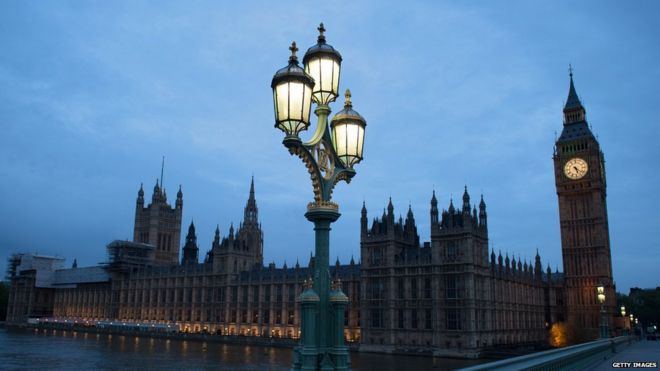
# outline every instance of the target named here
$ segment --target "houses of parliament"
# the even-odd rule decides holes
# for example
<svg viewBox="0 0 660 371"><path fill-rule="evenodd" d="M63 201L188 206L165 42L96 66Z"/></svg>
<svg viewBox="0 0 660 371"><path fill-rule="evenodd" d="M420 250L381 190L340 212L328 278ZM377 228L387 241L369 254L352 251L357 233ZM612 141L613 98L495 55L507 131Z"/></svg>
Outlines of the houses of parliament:
<svg viewBox="0 0 660 371"><path fill-rule="evenodd" d="M605 313L611 328L616 305L613 285L607 213L604 155L586 120L586 112L577 95L571 73L561 136L556 140L553 157L559 209L563 272L553 271L542 260L539 252L530 260L489 249L487 206L483 196L475 200L466 187L459 202L450 201L442 209L434 191L430 196L430 241L420 243L415 216L409 206L405 220L396 219L391 199L381 217L372 217L363 203L360 224L360 261L331 265L330 274L340 280L349 302L345 315L345 340L359 345L360 350L382 352L414 351L443 356L477 357L487 349L547 343L549 327L560 321L580 329L591 338L597 337L601 307L596 298L596 287L603 284L606 289ZM301 317L298 300L305 279L311 276L315 258L311 257L305 266L263 266L263 236L253 179L241 222L235 230L233 224L224 237L217 227L210 250L200 255L195 225L189 224L183 247L179 247L182 223L183 194L180 188L172 207L161 184L157 182L147 206L143 187L139 188L136 203L133 241L113 241L107 245L108 261L100 266L63 268L64 259L30 254L14 254L9 261L11 282L8 322L27 322L31 317L85 321L111 321L151 326L169 324L179 331L241 336L298 338Z"/></svg>

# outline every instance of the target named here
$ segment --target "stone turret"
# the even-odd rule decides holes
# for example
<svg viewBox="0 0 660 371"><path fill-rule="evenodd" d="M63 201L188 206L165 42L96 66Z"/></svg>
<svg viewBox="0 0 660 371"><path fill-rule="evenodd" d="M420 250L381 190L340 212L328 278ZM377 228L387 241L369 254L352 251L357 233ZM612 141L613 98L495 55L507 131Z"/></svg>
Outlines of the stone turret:
<svg viewBox="0 0 660 371"><path fill-rule="evenodd" d="M141 184L138 194L136 205L134 231L133 242L149 244L153 246L155 251L155 263L160 265L179 264L179 255L183 205L183 195L180 189L177 195L177 199L174 207L167 203L167 197L161 180L157 179L153 189L151 203L145 207L143 184Z"/></svg>
<svg viewBox="0 0 660 371"><path fill-rule="evenodd" d="M186 242L183 248L183 252L182 265L193 265L198 263L198 256L199 250L197 244L197 240L194 223L192 220L186 238Z"/></svg>
<svg viewBox="0 0 660 371"><path fill-rule="evenodd" d="M232 222L229 229L228 234L225 238L220 238L219 226L216 230L212 249L214 257L212 258L214 271L234 274L257 267L263 267L263 233L258 217L258 210L255 192L254 178L252 178L250 184L249 194L244 211L244 217L243 221L239 223L239 229L235 230Z"/></svg>
<svg viewBox="0 0 660 371"><path fill-rule="evenodd" d="M366 237L366 236L368 232L368 226L367 211L366 206L364 200L363 203L361 211L361 219L360 223L361 227L361 237Z"/></svg>
<svg viewBox="0 0 660 371"><path fill-rule="evenodd" d="M363 204L363 211L361 221L364 231L361 235L361 258L362 264L377 266L404 262L419 254L419 237L413 212L410 206L405 221L401 218L396 222L394 218L394 207L390 197L386 210L380 219L374 219L371 228L366 228L367 215L366 214L366 206Z"/></svg>

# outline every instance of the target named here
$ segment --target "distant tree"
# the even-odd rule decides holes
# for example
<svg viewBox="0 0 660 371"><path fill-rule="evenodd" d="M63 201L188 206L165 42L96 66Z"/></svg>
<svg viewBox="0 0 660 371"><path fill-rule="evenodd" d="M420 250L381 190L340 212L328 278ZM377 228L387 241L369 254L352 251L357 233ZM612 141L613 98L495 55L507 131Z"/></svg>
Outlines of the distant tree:
<svg viewBox="0 0 660 371"><path fill-rule="evenodd" d="M6 319L8 300L9 292L9 288L7 283L3 282L0 281L0 321L5 321Z"/></svg>
<svg viewBox="0 0 660 371"><path fill-rule="evenodd" d="M632 313L645 327L651 325L660 325L660 287L653 289L649 289L631 288L629 295L617 293L617 298L618 306L625 306L627 315Z"/></svg>

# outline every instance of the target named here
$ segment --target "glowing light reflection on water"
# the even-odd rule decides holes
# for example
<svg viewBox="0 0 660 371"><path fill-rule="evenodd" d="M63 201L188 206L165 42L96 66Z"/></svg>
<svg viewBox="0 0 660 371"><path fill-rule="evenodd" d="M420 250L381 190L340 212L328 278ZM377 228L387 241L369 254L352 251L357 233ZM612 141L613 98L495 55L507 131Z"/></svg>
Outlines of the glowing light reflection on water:
<svg viewBox="0 0 660 371"><path fill-rule="evenodd" d="M35 369L66 370L70 369L127 370L143 369L166 370L289 370L291 363L291 349L179 340L135 338L128 340L126 336L97 334L93 336L73 331L40 331L0 328L0 367L4 369ZM381 371L400 370L449 370L479 363L475 361L456 360L419 357L353 353L351 357L354 370L377 370Z"/></svg>

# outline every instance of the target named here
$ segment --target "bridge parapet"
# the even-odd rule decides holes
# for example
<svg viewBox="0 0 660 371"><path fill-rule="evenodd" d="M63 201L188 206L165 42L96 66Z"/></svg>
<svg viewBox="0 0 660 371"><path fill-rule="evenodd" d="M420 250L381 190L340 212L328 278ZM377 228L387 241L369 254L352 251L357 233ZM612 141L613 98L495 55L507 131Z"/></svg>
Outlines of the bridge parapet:
<svg viewBox="0 0 660 371"><path fill-rule="evenodd" d="M599 340L563 348L539 352L531 354L488 363L461 369L461 371L493 371L516 370L550 371L551 370L583 370L600 362L613 354L618 352L631 343L636 340L636 336L622 336L614 338Z"/></svg>

